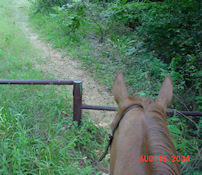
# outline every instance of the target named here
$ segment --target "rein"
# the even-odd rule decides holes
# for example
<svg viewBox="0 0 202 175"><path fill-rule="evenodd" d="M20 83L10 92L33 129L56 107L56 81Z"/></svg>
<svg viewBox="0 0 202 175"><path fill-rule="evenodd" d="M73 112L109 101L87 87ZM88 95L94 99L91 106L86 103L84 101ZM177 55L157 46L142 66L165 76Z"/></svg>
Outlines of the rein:
<svg viewBox="0 0 202 175"><path fill-rule="evenodd" d="M108 150L112 143L114 136L114 134L120 123L123 118L126 114L128 112L133 109L138 108L142 108L142 106L140 105L133 105L129 107L122 113L122 114L119 120L116 124L114 128L115 129L113 129L111 134L109 134L108 141L108 143L104 152L100 158L99 161L102 161L104 157L105 157L108 152Z"/></svg>

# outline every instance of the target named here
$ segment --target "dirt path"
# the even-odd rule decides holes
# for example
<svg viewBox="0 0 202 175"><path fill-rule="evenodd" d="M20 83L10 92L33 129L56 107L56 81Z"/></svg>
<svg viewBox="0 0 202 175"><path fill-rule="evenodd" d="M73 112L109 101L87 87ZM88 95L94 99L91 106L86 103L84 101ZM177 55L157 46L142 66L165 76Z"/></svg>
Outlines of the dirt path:
<svg viewBox="0 0 202 175"><path fill-rule="evenodd" d="M40 40L38 34L32 31L32 30L28 24L28 16L25 7L29 6L29 3L25 0L15 0L12 5L15 23L21 28L24 33L29 39L32 44L43 53L41 56L43 60L39 64L39 61L35 63L35 66L40 69L53 75L56 79L61 80L72 80L79 79L83 80L83 103L91 105L106 105L117 106L114 102L112 94L107 91L107 88L95 82L91 75L81 68L81 64L76 60L74 60L69 57L63 56L64 52L52 48L50 44ZM108 127L112 120L115 112L99 111L88 111L90 118L100 125L106 127Z"/></svg>

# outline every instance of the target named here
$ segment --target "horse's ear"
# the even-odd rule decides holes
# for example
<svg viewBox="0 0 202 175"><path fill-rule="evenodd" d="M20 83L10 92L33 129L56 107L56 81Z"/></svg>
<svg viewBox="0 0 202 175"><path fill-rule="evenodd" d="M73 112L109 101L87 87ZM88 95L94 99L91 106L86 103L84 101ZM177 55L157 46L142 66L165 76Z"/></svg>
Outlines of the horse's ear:
<svg viewBox="0 0 202 175"><path fill-rule="evenodd" d="M167 108L167 107L170 103L172 99L173 93L173 85L171 77L168 75L167 75L163 83L162 82L162 86L161 86L157 100L158 103L165 108Z"/></svg>
<svg viewBox="0 0 202 175"><path fill-rule="evenodd" d="M120 107L124 102L125 99L128 98L128 93L126 85L124 79L123 73L121 70L116 76L114 80L113 87L113 93L115 100Z"/></svg>

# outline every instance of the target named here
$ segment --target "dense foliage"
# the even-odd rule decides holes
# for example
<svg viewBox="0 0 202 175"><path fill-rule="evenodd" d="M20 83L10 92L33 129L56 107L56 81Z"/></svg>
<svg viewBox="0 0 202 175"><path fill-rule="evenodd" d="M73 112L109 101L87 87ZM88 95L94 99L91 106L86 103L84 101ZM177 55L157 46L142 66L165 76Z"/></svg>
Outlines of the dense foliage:
<svg viewBox="0 0 202 175"><path fill-rule="evenodd" d="M145 1L109 1L105 2L101 1L77 1L53 0L45 1L41 0L33 1L33 13L39 12L43 12L49 13L49 19L56 24L61 36L68 38L63 45L67 45L71 43L79 45L85 39L90 42L88 48L93 47L99 52L83 54L84 60L89 60L85 57L91 57L92 71L98 68L98 72L103 76L102 70L113 69L108 72L115 72L117 68L122 68L128 76L128 82L131 86L131 89L140 89L139 85L133 81L131 77L135 76L136 81L144 78L146 82L144 89L149 92L149 88L153 89L152 85L147 81L148 77L152 82L159 78L162 79L166 73L170 72L175 84L175 94L178 94L174 101L178 108L186 108L181 101L186 98L186 107L190 110L199 110L199 105L201 93L201 85L200 78L202 74L200 67L202 62L201 58L201 45L200 14L200 6L201 2L196 0L165 1L161 2ZM156 87L157 83L151 83ZM93 62L95 57L96 63ZM106 66L107 63L111 66Z"/></svg>
<svg viewBox="0 0 202 175"><path fill-rule="evenodd" d="M130 87L130 93L134 95L134 89L140 96L155 96L159 85L159 81L163 80L166 74L170 72L174 85L174 98L172 107L181 110L196 110L200 111L202 107L202 101L201 82L202 72L200 69L202 64L201 53L201 31L200 27L201 21L201 1L197 0L174 0L154 1L144 0L140 1L132 0L118 0L114 1L108 0L104 1L98 0L84 1L77 0L59 1L52 1L32 0L33 4L31 11L32 13L31 18L36 26L37 30L42 32L42 36L51 41L57 47L64 48L75 57L78 57L88 69L93 73L95 78L105 83L111 88L111 84L115 73L121 69L123 70L127 78L126 80ZM201 119L198 117L194 118L175 115L169 122L169 126L172 132L175 143L178 149L179 154L184 155L190 154L193 159L187 164L182 163L182 168L183 174L193 173L197 174L199 168L200 152L201 143L199 139L199 130L201 127Z"/></svg>

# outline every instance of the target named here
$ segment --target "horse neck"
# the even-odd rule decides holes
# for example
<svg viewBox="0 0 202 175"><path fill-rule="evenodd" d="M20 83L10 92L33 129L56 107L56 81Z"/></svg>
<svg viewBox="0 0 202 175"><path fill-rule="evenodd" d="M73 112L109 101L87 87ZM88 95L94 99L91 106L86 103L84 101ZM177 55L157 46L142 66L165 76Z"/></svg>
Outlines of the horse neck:
<svg viewBox="0 0 202 175"><path fill-rule="evenodd" d="M173 143L167 126L166 117L165 111L160 107L154 104L149 107L145 113L145 120L147 128L148 134L148 139L150 154L154 156L153 157L154 160L152 164L153 169L156 175L157 174L172 174L170 175L180 174L179 166L178 163L176 163L172 162L172 156L177 154ZM162 156L166 157L165 161L160 160L160 155L162 159Z"/></svg>
<svg viewBox="0 0 202 175"><path fill-rule="evenodd" d="M142 110L136 111L138 110L132 110L127 113L122 120L116 132L115 133L114 138L111 149L111 160L110 164L111 174L115 175L124 174L130 175L139 174L152 174L151 171L151 167L140 161L141 156L145 154L145 155L149 153L148 142L148 137L146 129L147 129L145 123L144 118L144 114Z"/></svg>
<svg viewBox="0 0 202 175"><path fill-rule="evenodd" d="M142 174L167 174L176 175L180 174L179 167L178 163L171 162L172 156L176 154L175 148L171 138L169 132L167 125L165 113L162 109L155 106L153 106L147 110L141 111L132 111L128 112L121 122L118 129L114 136L114 140L112 144L111 151L111 164L112 166L110 171L117 175L124 173L125 174ZM140 158L144 155L153 155L153 162L140 162ZM167 161L160 161L159 156L166 156ZM126 167L130 166L131 169Z"/></svg>

